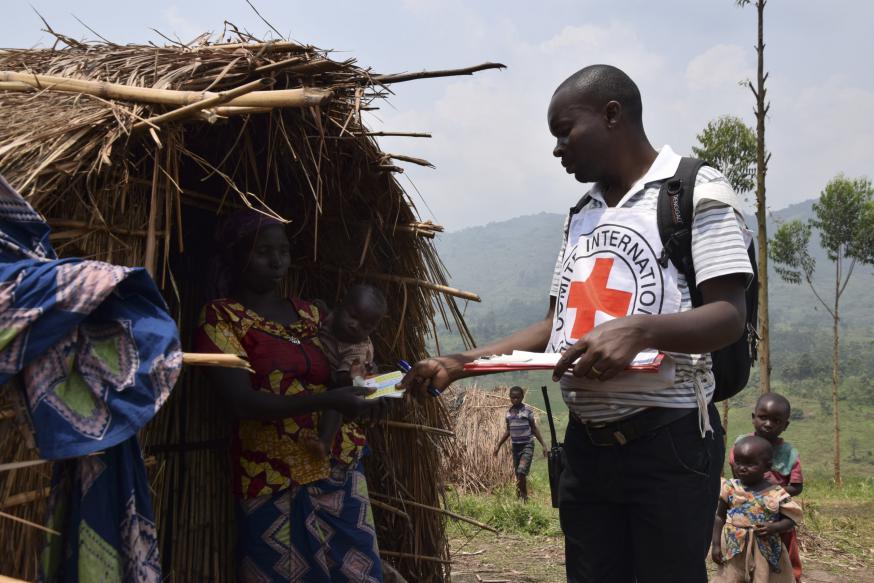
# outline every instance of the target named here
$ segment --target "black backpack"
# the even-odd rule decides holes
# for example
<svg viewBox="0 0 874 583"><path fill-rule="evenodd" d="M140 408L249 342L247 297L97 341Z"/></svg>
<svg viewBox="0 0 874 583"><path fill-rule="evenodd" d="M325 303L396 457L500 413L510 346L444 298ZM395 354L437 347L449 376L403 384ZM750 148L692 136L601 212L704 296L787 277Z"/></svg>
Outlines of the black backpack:
<svg viewBox="0 0 874 583"><path fill-rule="evenodd" d="M674 176L662 184L657 203L657 223L664 250L659 261L664 269L670 260L685 277L694 307L702 305L702 298L697 288L691 250L691 243L694 188L698 171L705 163L698 159L683 157ZM757 330L758 312L758 273L754 245L748 245L748 253L752 267L753 275L745 294L746 306L746 322L743 334L733 343L711 354L715 383L714 402L724 401L734 396L744 388L748 382L752 365L757 359L757 346L759 338ZM591 198L586 194L570 211L571 216L581 211ZM566 228L565 239L569 235Z"/></svg>
<svg viewBox="0 0 874 583"><path fill-rule="evenodd" d="M700 306L702 302L701 294L697 288L691 250L691 244L694 188L698 171L705 163L698 159L683 157L675 175L661 185L657 206L658 227L664 249L659 263L665 268L670 260L685 277L688 284L693 306ZM747 250L754 274L745 293L746 307L746 324L742 335L733 343L711 354L715 385L714 402L724 401L739 393L748 383L751 368L757 357L757 346L759 338L757 331L759 288L757 265L754 246L751 242Z"/></svg>

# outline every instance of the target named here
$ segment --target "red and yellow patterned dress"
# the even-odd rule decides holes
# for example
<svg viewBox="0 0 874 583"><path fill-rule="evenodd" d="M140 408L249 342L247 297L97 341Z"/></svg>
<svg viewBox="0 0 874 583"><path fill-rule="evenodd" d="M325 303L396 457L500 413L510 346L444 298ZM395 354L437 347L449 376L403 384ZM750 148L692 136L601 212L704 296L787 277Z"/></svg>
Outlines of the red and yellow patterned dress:
<svg viewBox="0 0 874 583"><path fill-rule="evenodd" d="M234 354L248 359L254 372L251 376L252 390L284 395L311 394L323 392L330 377L330 370L317 336L322 317L316 306L297 299L290 300L300 319L289 326L268 320L231 299L219 299L206 305L201 315L194 343L195 351ZM246 499L272 494L329 477L333 465L355 465L366 443L362 430L354 423L344 424L334 444L331 461L314 456L304 445L305 441L317 438L319 413L310 413L275 421L240 420L235 423L232 438L233 486L236 497Z"/></svg>

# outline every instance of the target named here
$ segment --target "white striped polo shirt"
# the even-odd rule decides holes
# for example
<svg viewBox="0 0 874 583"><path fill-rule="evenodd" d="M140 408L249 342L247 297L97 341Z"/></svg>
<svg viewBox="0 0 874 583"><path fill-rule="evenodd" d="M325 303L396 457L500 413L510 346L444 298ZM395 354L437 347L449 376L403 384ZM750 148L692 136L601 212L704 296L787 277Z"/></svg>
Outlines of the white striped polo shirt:
<svg viewBox="0 0 874 583"><path fill-rule="evenodd" d="M693 197L692 256L698 284L714 278L735 274L753 275L746 247L753 236L745 225L739 201L726 179L718 170L705 165L698 173ZM712 398L715 386L710 354L692 354L670 353L676 361L676 374L674 387L651 392L623 391L619 392L571 391L562 390L564 398L570 410L583 420L598 423L615 421L642 411L649 407L697 408L696 375L708 403ZM644 209L656 213L659 191L663 182L675 175L681 157L672 151L669 146L664 146L648 171L620 201L617 207ZM685 277L680 273L677 281L681 294L680 312L690 310L693 306ZM567 242L566 237L559 252L550 292L550 296L557 297L562 263ZM603 208L606 204L596 184L588 193L591 198L589 208ZM564 229L565 233L569 222L566 218Z"/></svg>

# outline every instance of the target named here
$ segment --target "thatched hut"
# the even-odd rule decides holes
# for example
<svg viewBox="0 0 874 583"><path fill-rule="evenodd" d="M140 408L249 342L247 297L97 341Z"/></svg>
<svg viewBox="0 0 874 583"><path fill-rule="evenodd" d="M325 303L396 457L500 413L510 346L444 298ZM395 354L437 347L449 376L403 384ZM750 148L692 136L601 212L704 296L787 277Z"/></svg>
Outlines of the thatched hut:
<svg viewBox="0 0 874 583"><path fill-rule="evenodd" d="M494 65L430 74L377 75L351 61L333 61L325 51L293 42L259 42L241 35L240 43L210 44L204 36L196 44L164 47L82 43L57 35L64 48L0 51L0 171L49 221L58 253L148 268L161 287L186 343L204 299L202 282L217 218L228 210L260 200L293 223L294 263L287 290L302 297L333 301L354 280L367 280L381 287L389 301L390 315L374 338L378 359L385 363L421 357L436 316L453 323L469 338L455 298L477 299L475 295L450 288L430 240L441 227L420 221L412 202L395 178L398 161L426 164L423 160L382 152L360 114L386 95L389 84L420 77L467 73ZM227 480L227 416L196 372L186 371L170 399L140 437L151 474L164 574L177 581L224 581L233 579L233 512ZM443 434L420 427L445 428L448 419L437 399L393 411L391 423L369 430L373 454L367 466L383 555L414 581L443 581L448 555L441 513L403 504L407 500L440 507L438 479ZM0 472L0 510L38 523L43 520L49 463ZM43 533L14 521L0 527L0 574L33 579ZM0 463L34 459L37 455L19 435L14 407L8 400L0 409Z"/></svg>

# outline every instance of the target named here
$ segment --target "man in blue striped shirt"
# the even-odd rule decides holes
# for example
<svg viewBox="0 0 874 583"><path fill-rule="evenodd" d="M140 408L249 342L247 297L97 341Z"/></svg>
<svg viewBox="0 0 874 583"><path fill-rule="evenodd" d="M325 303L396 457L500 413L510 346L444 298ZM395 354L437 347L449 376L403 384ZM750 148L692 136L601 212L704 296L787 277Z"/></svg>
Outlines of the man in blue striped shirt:
<svg viewBox="0 0 874 583"><path fill-rule="evenodd" d="M660 264L662 246L657 224L656 202L661 185L675 174L681 158L668 147L653 149L643 128L641 96L636 85L623 71L608 65L592 65L577 72L555 89L546 118L556 142L553 154L578 182L593 184L583 206L570 212L546 318L499 341L461 353L420 361L407 376L406 385L414 394L424 394L429 383L439 389L473 373L463 370L464 364L480 357L517 350L562 352L552 378L559 383L571 416L564 442L564 469L560 481L560 517L565 540L567 578L570 583L707 583L705 560L708 553L724 455L722 426L712 400L715 385L710 354L741 338L746 320L745 292L752 270L746 251L749 238L735 194L719 171L705 166L697 175L693 196L692 257L702 305L692 306L687 281L672 263ZM614 378L645 348L669 353L676 365L673 383L646 391L599 383Z"/></svg>

